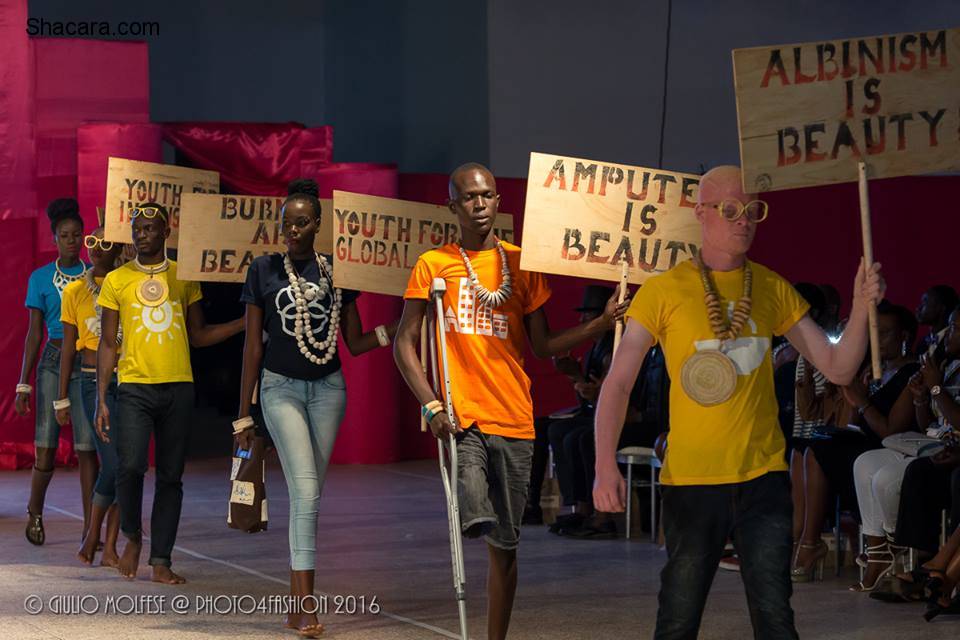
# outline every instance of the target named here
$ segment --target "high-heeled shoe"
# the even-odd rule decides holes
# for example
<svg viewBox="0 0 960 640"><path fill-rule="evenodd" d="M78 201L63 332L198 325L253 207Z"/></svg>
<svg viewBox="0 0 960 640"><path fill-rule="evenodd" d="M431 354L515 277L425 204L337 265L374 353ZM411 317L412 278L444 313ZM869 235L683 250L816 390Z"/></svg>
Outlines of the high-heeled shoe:
<svg viewBox="0 0 960 640"><path fill-rule="evenodd" d="M796 556L794 559L794 566L791 570L791 581L798 583L809 582L814 580L819 581L823 581L823 568L826 557L829 551L827 545L823 540L819 540L816 544L808 544L800 543L798 546L798 556L800 549L814 552L809 560L809 563L803 567L796 566Z"/></svg>
<svg viewBox="0 0 960 640"><path fill-rule="evenodd" d="M885 578L893 574L895 563L895 557L890 548L890 545L886 541L880 544L866 547L865 551L867 558L867 566L872 565L885 565L872 583L868 585L862 580L849 588L850 591L859 592L873 592Z"/></svg>
<svg viewBox="0 0 960 640"><path fill-rule="evenodd" d="M41 514L34 514L28 510L28 521L25 531L25 535L28 541L32 544L39 546L43 545L45 541L45 532Z"/></svg>
<svg viewBox="0 0 960 640"><path fill-rule="evenodd" d="M944 606L942 605L936 600L928 604L928 608L924 614L924 619L928 622L932 622L933 619L942 614L947 615L960 615L960 595L952 599L948 605Z"/></svg>

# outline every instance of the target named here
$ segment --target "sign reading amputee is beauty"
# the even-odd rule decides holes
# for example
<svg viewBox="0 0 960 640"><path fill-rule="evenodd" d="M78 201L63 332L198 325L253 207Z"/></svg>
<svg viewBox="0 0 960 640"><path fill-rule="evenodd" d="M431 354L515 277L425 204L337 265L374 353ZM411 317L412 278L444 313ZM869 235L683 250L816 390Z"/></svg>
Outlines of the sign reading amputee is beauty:
<svg viewBox="0 0 960 640"><path fill-rule="evenodd" d="M443 206L337 191L333 193L334 282L336 286L362 291L400 296L404 293L412 269L421 254L459 239L459 224L453 213ZM510 214L499 213L493 228L500 239L514 243L513 219Z"/></svg>
<svg viewBox="0 0 960 640"><path fill-rule="evenodd" d="M244 282L249 264L258 256L286 251L281 231L280 214L285 197L183 193L180 220L181 235L178 248L178 278L186 280L224 282ZM331 254L333 243L332 200L321 200L321 223L315 239L315 249L321 253Z"/></svg>
<svg viewBox="0 0 960 640"><path fill-rule="evenodd" d="M734 50L733 57L744 189L748 192L763 191L858 180L857 162L868 163L871 177L887 177L960 169L960 28L854 39Z"/></svg>
<svg viewBox="0 0 960 640"><path fill-rule="evenodd" d="M219 174L214 171L201 170L184 167L110 157L108 161L108 171L105 208L105 239L116 242L131 242L131 234L129 210L149 202L165 205L170 215L171 234L167 242L168 247L178 247L180 216L183 195L191 193L219 193Z"/></svg>
<svg viewBox="0 0 960 640"><path fill-rule="evenodd" d="M623 262L629 266L628 282L639 284L652 275L663 272L694 255L701 243L701 229L694 212L699 176L532 152L530 161L525 208L521 268L526 270L596 279L620 281Z"/></svg>

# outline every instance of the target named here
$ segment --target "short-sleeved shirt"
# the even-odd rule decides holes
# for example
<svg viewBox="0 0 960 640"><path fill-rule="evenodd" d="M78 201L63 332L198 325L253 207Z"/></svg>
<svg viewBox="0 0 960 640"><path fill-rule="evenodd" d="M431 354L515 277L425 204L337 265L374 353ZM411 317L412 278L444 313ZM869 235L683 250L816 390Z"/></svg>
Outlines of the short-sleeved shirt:
<svg viewBox="0 0 960 640"><path fill-rule="evenodd" d="M107 274L103 282L98 300L102 307L118 311L123 338L123 343L118 368L118 380L120 384L128 383L155 384L193 381L187 329L187 308L202 298L200 286L195 282L177 280L177 262L169 261L169 269L151 276L165 281L169 289L168 299L159 306L145 306L139 300L135 292L144 280L151 277L137 268L136 263L132 261Z"/></svg>
<svg viewBox="0 0 960 640"><path fill-rule="evenodd" d="M25 304L26 308L35 308L43 313L48 339L62 339L63 335L61 320L61 301L62 293L69 281L57 276L56 262L52 262L37 269L29 277ZM81 262L71 268L61 268L62 273L72 277L82 274L87 266Z"/></svg>
<svg viewBox="0 0 960 640"><path fill-rule="evenodd" d="M670 428L666 458L661 476L663 484L682 485L713 485L747 481L769 472L786 470L784 437L778 423L778 407L774 391L771 349L772 336L784 334L805 315L809 306L789 283L771 270L751 262L753 277L751 314L739 337L723 349L735 364L739 375L733 397L719 405L704 407L688 397L679 383L683 363L697 351L715 349L721 344L715 337L708 319L703 287L697 267L688 260L663 274L648 279L634 297L626 316L645 327L662 347L670 379L677 381L670 389ZM730 316L736 300L742 295L743 272L741 268L733 271L711 273L723 306Z"/></svg>
<svg viewBox="0 0 960 640"><path fill-rule="evenodd" d="M452 396L455 414L461 426L467 428L475 425L484 433L523 439L534 439L533 413L529 378L523 370L523 358L526 336L524 317L542 306L549 298L551 292L542 274L519 270L520 248L503 242L513 282L511 297L496 310L478 303L476 293L456 244L449 244L421 255L413 270L404 295L405 299L428 299L433 278L439 277L445 280L447 289L443 301L449 369L452 383ZM495 248L467 253L480 284L491 291L498 290L502 277L499 251Z"/></svg>
<svg viewBox="0 0 960 640"><path fill-rule="evenodd" d="M61 321L77 327L77 335L76 350L84 349L97 350L101 331L101 314L95 304L94 296L87 285L86 279L82 279L69 284L63 291L61 310ZM97 285L102 285L104 278L100 277L94 279Z"/></svg>
<svg viewBox="0 0 960 640"><path fill-rule="evenodd" d="M295 335L295 315L296 309L294 296L284 265L282 253L257 257L249 266L240 299L242 303L253 304L264 310L264 329L269 336L263 366L270 371L292 378L307 380L318 380L340 369L342 365L338 354L325 364L315 364L306 359L300 351ZM332 284L327 277L323 276L328 292L322 297L316 297L308 303L314 337L319 343L326 340L331 309L333 301ZM306 288L318 294L320 290L321 274L315 259L293 261L293 265L298 274L306 280ZM341 302L343 307L355 301L359 295L357 291L343 289L341 293ZM325 355L311 348L311 353L320 357ZM327 256L328 264L333 261Z"/></svg>

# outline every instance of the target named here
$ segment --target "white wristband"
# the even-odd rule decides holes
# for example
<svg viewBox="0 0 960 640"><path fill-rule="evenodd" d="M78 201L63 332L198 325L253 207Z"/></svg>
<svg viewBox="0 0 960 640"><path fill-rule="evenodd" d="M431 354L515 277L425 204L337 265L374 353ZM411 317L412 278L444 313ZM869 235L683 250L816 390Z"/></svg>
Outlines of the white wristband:
<svg viewBox="0 0 960 640"><path fill-rule="evenodd" d="M246 416L232 422L233 429L233 433L237 434L255 426L252 416Z"/></svg>
<svg viewBox="0 0 960 640"><path fill-rule="evenodd" d="M31 385L20 383L16 385L16 393L31 394L33 389Z"/></svg>
<svg viewBox="0 0 960 640"><path fill-rule="evenodd" d="M386 328L384 325L380 325L375 328L376 336L379 344L381 347L385 347L389 345L391 341Z"/></svg>
<svg viewBox="0 0 960 640"><path fill-rule="evenodd" d="M62 398L64 399L55 400L52 402L54 410L58 411L63 409L67 409L71 407L71 402L69 398Z"/></svg>

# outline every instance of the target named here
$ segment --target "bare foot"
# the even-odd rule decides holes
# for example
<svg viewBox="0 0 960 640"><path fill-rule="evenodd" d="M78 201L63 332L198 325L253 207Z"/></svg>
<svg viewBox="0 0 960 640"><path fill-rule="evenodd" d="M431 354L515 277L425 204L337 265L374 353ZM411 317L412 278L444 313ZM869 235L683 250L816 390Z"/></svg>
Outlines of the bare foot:
<svg viewBox="0 0 960 640"><path fill-rule="evenodd" d="M169 567L161 565L154 565L152 573L152 581L171 585L176 584L182 584L186 582L186 579L172 571Z"/></svg>
<svg viewBox="0 0 960 640"><path fill-rule="evenodd" d="M118 568L119 566L119 557L115 548L110 549L105 549L101 557L100 565L105 567Z"/></svg>
<svg viewBox="0 0 960 640"><path fill-rule="evenodd" d="M287 628L297 630L300 636L306 638L316 638L324 633L324 626L318 622L316 614L301 613L288 615L284 626Z"/></svg>
<svg viewBox="0 0 960 640"><path fill-rule="evenodd" d="M132 580L136 578L139 563L139 559L142 543L141 539L138 535L137 537L128 539L122 555L119 559L117 567L121 575L125 578Z"/></svg>
<svg viewBox="0 0 960 640"><path fill-rule="evenodd" d="M83 542L81 547L77 553L77 557L83 564L92 565L99 541L88 535L86 539Z"/></svg>

